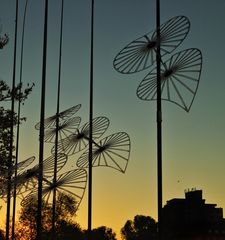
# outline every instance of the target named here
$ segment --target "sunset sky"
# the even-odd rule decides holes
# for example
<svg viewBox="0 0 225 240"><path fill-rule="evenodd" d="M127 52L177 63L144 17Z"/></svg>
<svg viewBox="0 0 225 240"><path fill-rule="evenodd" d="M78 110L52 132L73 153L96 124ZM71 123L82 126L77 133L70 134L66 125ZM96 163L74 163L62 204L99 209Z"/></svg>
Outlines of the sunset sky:
<svg viewBox="0 0 225 240"><path fill-rule="evenodd" d="M136 90L140 82L148 73L148 69L142 72L128 75L118 73L113 67L113 60L119 51L130 42L155 29L155 0L95 0L94 61L94 116L107 116L110 120L110 126L104 136L120 131L126 131L131 137L131 151L130 160L125 175L119 172L109 168L100 167L93 170L93 227L105 225L116 231L119 239L119 231L128 219L132 219L137 214L149 215L157 220L156 115L156 103L152 101L143 101L137 98ZM163 203L172 198L184 198L184 190L190 188L202 189L204 197L208 203L215 203L225 210L225 106L225 77L224 73L225 63L225 0L212 1L208 0L161 0L161 22L163 23L174 16L183 15L189 18L191 25L190 31L186 38L176 51L180 51L189 48L197 48L202 51L203 59L203 67L198 91L190 112L186 112L173 103L163 102ZM82 125L88 121L89 103L90 26L91 0L65 0L62 64L62 81L60 111L64 110L78 104L83 105L76 115L82 117ZM36 83L30 98L22 108L22 114L27 117L27 122L21 126L21 139L19 151L20 161L35 155L38 160L38 132L34 127L39 120L40 112L40 94L42 66L43 23L44 5L44 0L29 0L27 13L24 52L23 83ZM54 115L56 111L56 98L59 48L60 8L61 0L49 0L48 50L47 63L46 117ZM0 0L0 14L1 34L8 33L10 40L9 44L0 52L0 79L4 80L11 86L12 76L14 32L15 8L15 0ZM87 190L77 213L76 220L83 228L87 228ZM25 0L19 0L20 9L19 20L18 51L17 80L19 82L19 63L21 40L21 29ZM77 159L76 155L69 158L69 162L61 172L68 171ZM4 224L5 214L4 203L0 201L3 208L0 212L0 223ZM47 144L44 151L47 158L50 154L50 148Z"/></svg>

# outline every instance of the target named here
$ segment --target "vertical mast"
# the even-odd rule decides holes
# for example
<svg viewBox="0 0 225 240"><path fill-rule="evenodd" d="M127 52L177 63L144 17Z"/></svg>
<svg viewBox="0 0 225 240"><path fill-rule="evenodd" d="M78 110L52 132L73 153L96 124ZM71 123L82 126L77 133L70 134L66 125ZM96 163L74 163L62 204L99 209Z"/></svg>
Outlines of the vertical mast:
<svg viewBox="0 0 225 240"><path fill-rule="evenodd" d="M61 70L62 50L62 42L63 22L64 4L64 0L62 0L61 3L61 14L60 33L60 40L59 59L58 79L58 84L57 101L56 120L56 127L55 146L55 150L54 155L55 153L54 165L54 169L53 186L56 186L57 178L57 166L58 152L58 148L59 122L59 112L60 98L61 78ZM53 190L53 195L52 214L52 240L56 239L56 231L55 227L56 215L56 187L54 187Z"/></svg>
<svg viewBox="0 0 225 240"><path fill-rule="evenodd" d="M15 238L15 224L16 206L16 193L17 187L16 183L17 175L17 166L18 162L19 146L20 128L20 124L21 106L21 100L19 95L18 107L18 111L17 115L18 115L17 123L17 127L16 146L16 150L15 169L15 173L14 177L15 183L14 181L13 198L13 208L12 227L12 240L16 239ZM28 0L26 0L25 6L23 19L22 36L21 48L20 65L20 78L19 83L21 86L22 88L22 78L23 72L22 74L23 68L23 56L24 50L23 52L24 47L24 43L25 27L26 14L28 2ZM19 93L20 94L21 92L21 88Z"/></svg>
<svg viewBox="0 0 225 240"><path fill-rule="evenodd" d="M157 173L158 179L158 230L159 240L163 239L162 238L162 209L162 117L161 96L161 68L160 64L161 60L160 45L160 0L156 0L156 21L157 41L156 57L157 71L157 167L158 175Z"/></svg>
<svg viewBox="0 0 225 240"><path fill-rule="evenodd" d="M46 81L46 72L47 52L47 32L48 12L48 0L45 0L45 4L44 25L44 29L43 50L42 75L41 96L41 104L40 119L39 144L39 164L38 185L38 199L37 220L37 231L36 240L41 240L42 230L42 201L42 190L43 172L43 168L44 148L44 128L45 108L45 101Z"/></svg>
<svg viewBox="0 0 225 240"><path fill-rule="evenodd" d="M14 53L13 72L12 84L11 95L11 110L10 129L10 149L8 163L8 168L7 187L7 201L6 220L6 240L9 240L10 222L10 211L11 205L10 207L11 193L11 180L12 170L12 166L13 160L12 162L13 154L13 140L14 130L13 132L14 126L14 114L15 98L14 94L15 90L16 67L17 49L17 39L18 11L18 0L16 0L16 10L15 27L14 46Z"/></svg>
<svg viewBox="0 0 225 240"><path fill-rule="evenodd" d="M90 66L90 101L89 124L89 164L88 191L88 240L90 240L91 236L92 224L92 144L93 140L92 142L93 120L93 47L94 27L94 0L92 0L91 9L91 39Z"/></svg>

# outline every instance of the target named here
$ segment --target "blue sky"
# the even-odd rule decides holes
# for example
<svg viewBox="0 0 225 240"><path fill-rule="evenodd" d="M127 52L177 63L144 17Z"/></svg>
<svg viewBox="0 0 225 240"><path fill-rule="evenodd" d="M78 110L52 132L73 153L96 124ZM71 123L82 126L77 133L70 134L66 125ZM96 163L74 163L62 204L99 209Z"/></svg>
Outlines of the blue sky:
<svg viewBox="0 0 225 240"><path fill-rule="evenodd" d="M130 135L132 147L130 161L126 173L122 174L111 169L102 168L94 169L93 208L93 227L107 225L118 232L127 219L131 219L137 214L149 215L157 219L156 160L156 103L142 101L136 97L136 89L140 82L147 74L148 70L136 74L128 75L120 74L113 69L113 60L116 55L125 45L155 28L155 0L95 0L94 65L94 116L107 116L111 123L106 135L120 131L125 131ZM187 37L177 50L195 47L202 51L203 59L203 69L197 94L191 110L187 113L172 103L163 102L163 202L175 197L184 197L184 189L194 187L202 190L207 202L217 203L219 207L225 208L224 174L225 168L225 109L223 105L225 101L224 89L225 39L224 22L225 2L221 0L214 1L204 0L186 0L182 1L174 0L161 0L161 19L162 23L177 15L183 15L189 18L191 25L190 31ZM65 14L63 44L61 101L59 109L63 110L78 104L82 104L82 108L78 113L84 124L88 119L90 38L90 14L91 0L65 0ZM35 87L29 99L22 109L23 114L27 117L27 122L21 128L20 156L22 160L34 155L38 158L38 133L33 127L39 120L41 71L43 32L43 13L44 1L30 0L27 13L24 54L23 83L34 82ZM56 90L58 67L60 0L49 0L49 25L46 104L46 116L52 116L56 111ZM8 33L11 41L5 49L1 50L0 61L1 67L0 78L11 84L12 74L14 22L15 16L15 0L1 0L0 18L2 33ZM87 191L77 214L77 221L85 228L87 223ZM25 1L20 0L20 29ZM47 145L46 146L46 157L51 153ZM73 164L77 157L72 157L69 164ZM20 41L18 47L18 60L20 45Z"/></svg>

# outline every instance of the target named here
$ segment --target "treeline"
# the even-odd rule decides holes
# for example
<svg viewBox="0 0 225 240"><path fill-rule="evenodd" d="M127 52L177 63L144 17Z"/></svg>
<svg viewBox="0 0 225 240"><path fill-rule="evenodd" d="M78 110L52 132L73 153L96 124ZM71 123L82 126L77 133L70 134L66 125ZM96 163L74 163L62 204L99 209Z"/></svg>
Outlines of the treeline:
<svg viewBox="0 0 225 240"><path fill-rule="evenodd" d="M154 219L148 216L136 215L133 220L127 220L125 224L121 229L121 236L117 236L113 229L105 226L101 226L92 230L91 240L116 240L121 238L125 240L155 240L157 232L157 225ZM56 220L55 224L56 228L56 233L57 237L56 240L70 240L74 239L79 240L87 240L87 230L82 229L78 223L74 220L76 215L76 204L71 196L61 193L57 195L56 208ZM16 222L15 233L15 240L36 240L36 233L37 201L30 201L24 205L21 209L19 213L18 221ZM43 231L42 232L42 240L47 240L52 239L52 209L51 205L43 201L42 218ZM0 230L0 240L5 240L5 235L3 230Z"/></svg>

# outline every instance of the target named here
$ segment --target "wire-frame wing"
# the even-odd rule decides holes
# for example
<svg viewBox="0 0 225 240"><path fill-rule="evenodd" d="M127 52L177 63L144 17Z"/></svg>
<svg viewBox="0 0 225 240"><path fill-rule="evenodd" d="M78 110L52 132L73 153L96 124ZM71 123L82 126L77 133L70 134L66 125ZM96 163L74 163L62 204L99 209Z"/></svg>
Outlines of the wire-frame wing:
<svg viewBox="0 0 225 240"><path fill-rule="evenodd" d="M33 156L15 165L13 165L11 171L10 171L12 175L11 174L12 178L11 180L12 182L12 187L16 183L15 178L13 176L15 172L15 169L17 169L17 174L18 174L30 165L35 159L35 157ZM1 174L0 179L0 198L5 199L7 195L7 177L8 173L6 172L3 173L5 174ZM13 187L12 188L11 190L13 191Z"/></svg>
<svg viewBox="0 0 225 240"><path fill-rule="evenodd" d="M175 54L169 59L164 63L161 64L161 99L172 102L176 104L188 112L190 110L198 88L201 73L202 65L202 55L200 50L195 48L190 48ZM137 95L140 99L145 100L157 100L157 78L156 67L144 78L138 87L137 91Z"/></svg>
<svg viewBox="0 0 225 240"><path fill-rule="evenodd" d="M7 185L8 183L6 178L2 178L0 175L0 199L5 200L3 201L7 202L7 193L8 195L7 189ZM17 194L16 192L17 196L17 197L21 194L25 193L25 190L24 192L20 192L21 189L19 185L17 189L16 188ZM14 178L12 181L12 186L14 187L14 184L18 183L16 182ZM14 188L13 188L10 193L10 198L13 197L13 192ZM32 186L35 187L37 185L37 181L35 181ZM31 182L29 184L31 187ZM32 190L32 187L31 188Z"/></svg>
<svg viewBox="0 0 225 240"><path fill-rule="evenodd" d="M45 178L50 177L52 177L54 172L54 165L55 159L55 155L52 155L50 156L44 160L43 165L43 175ZM63 168L66 163L68 159L68 156L66 154L62 153L58 153L57 156L57 172L58 172Z"/></svg>
<svg viewBox="0 0 225 240"><path fill-rule="evenodd" d="M113 168L120 171L124 173L126 170L128 164L130 153L130 139L128 134L124 132L119 132L108 136L103 139L98 143L93 145L93 149L92 164L93 167L102 166ZM87 168L89 165L89 151L85 151L78 160L77 162L77 166L83 168Z"/></svg>
<svg viewBox="0 0 225 240"><path fill-rule="evenodd" d="M77 130L77 132L62 140L58 145L58 152L61 152L66 154L69 156L77 153L81 151L88 145L89 137L89 123L88 121L81 129ZM93 131L92 136L93 140L97 139L103 135L108 128L109 124L109 119L105 117L97 117L93 119ZM55 150L55 145L52 149L53 154Z"/></svg>
<svg viewBox="0 0 225 240"><path fill-rule="evenodd" d="M59 141L60 141L65 138L77 131L78 128L80 124L81 120L81 118L79 117L75 117L68 119L64 120L59 123L58 133ZM45 131L44 141L48 143L55 143L55 139L57 130L55 126L54 128L50 128Z"/></svg>
<svg viewBox="0 0 225 240"><path fill-rule="evenodd" d="M52 200L52 193L55 188L57 193L63 193L71 196L75 199L76 203L76 208L77 210L83 198L86 187L87 181L87 173L85 169L75 169L70 171L69 171L62 174L58 176L57 182L54 184L51 182L45 179L43 183L43 189L42 196L45 201L45 203L50 203L48 202ZM38 194L37 190L35 190L28 195L21 201L21 205L24 206L31 201L37 199L37 194Z"/></svg>
<svg viewBox="0 0 225 240"><path fill-rule="evenodd" d="M118 72L126 74L139 72L148 68L153 65L156 60L155 56L157 44L157 36L156 31L152 31L139 38L130 43L119 52L115 58L113 64L114 67ZM190 27L190 23L187 17L183 16L177 16L172 18L160 26L160 42L161 56L164 56L165 54L170 53L174 50L180 45L187 35L189 31Z"/></svg>
<svg viewBox="0 0 225 240"><path fill-rule="evenodd" d="M16 168L18 173L22 171L30 165L35 159L35 157L33 156L25 160L18 163L19 164L14 164L11 169L11 171L10 171L12 175L16 172L15 171ZM0 175L3 177L7 177L9 171L7 170L3 170L5 171L0 172Z"/></svg>
<svg viewBox="0 0 225 240"><path fill-rule="evenodd" d="M33 156L25 160L20 162L17 164L13 166L12 170L15 171L16 168L18 172L21 172L22 171L30 165L35 160L35 156Z"/></svg>
<svg viewBox="0 0 225 240"><path fill-rule="evenodd" d="M18 190L18 194L26 192L34 189L37 187L38 181L39 165L37 164L32 168L28 170L23 172L24 173L19 174L15 180L15 184L16 184ZM55 156L51 155L51 156L44 160L43 163L43 176L44 178L53 177L54 171L54 166ZM57 172L58 172L63 168L66 163L68 158L67 155L66 155L62 153L58 153L57 156Z"/></svg>
<svg viewBox="0 0 225 240"><path fill-rule="evenodd" d="M62 120L64 120L71 117L81 108L81 104L79 104L77 105L72 107L66 110L61 112L58 114L59 122ZM53 116L46 118L44 122L44 128L47 129L51 127L55 128L56 124L57 115L53 115ZM40 122L35 125L35 129L39 130L40 128Z"/></svg>

